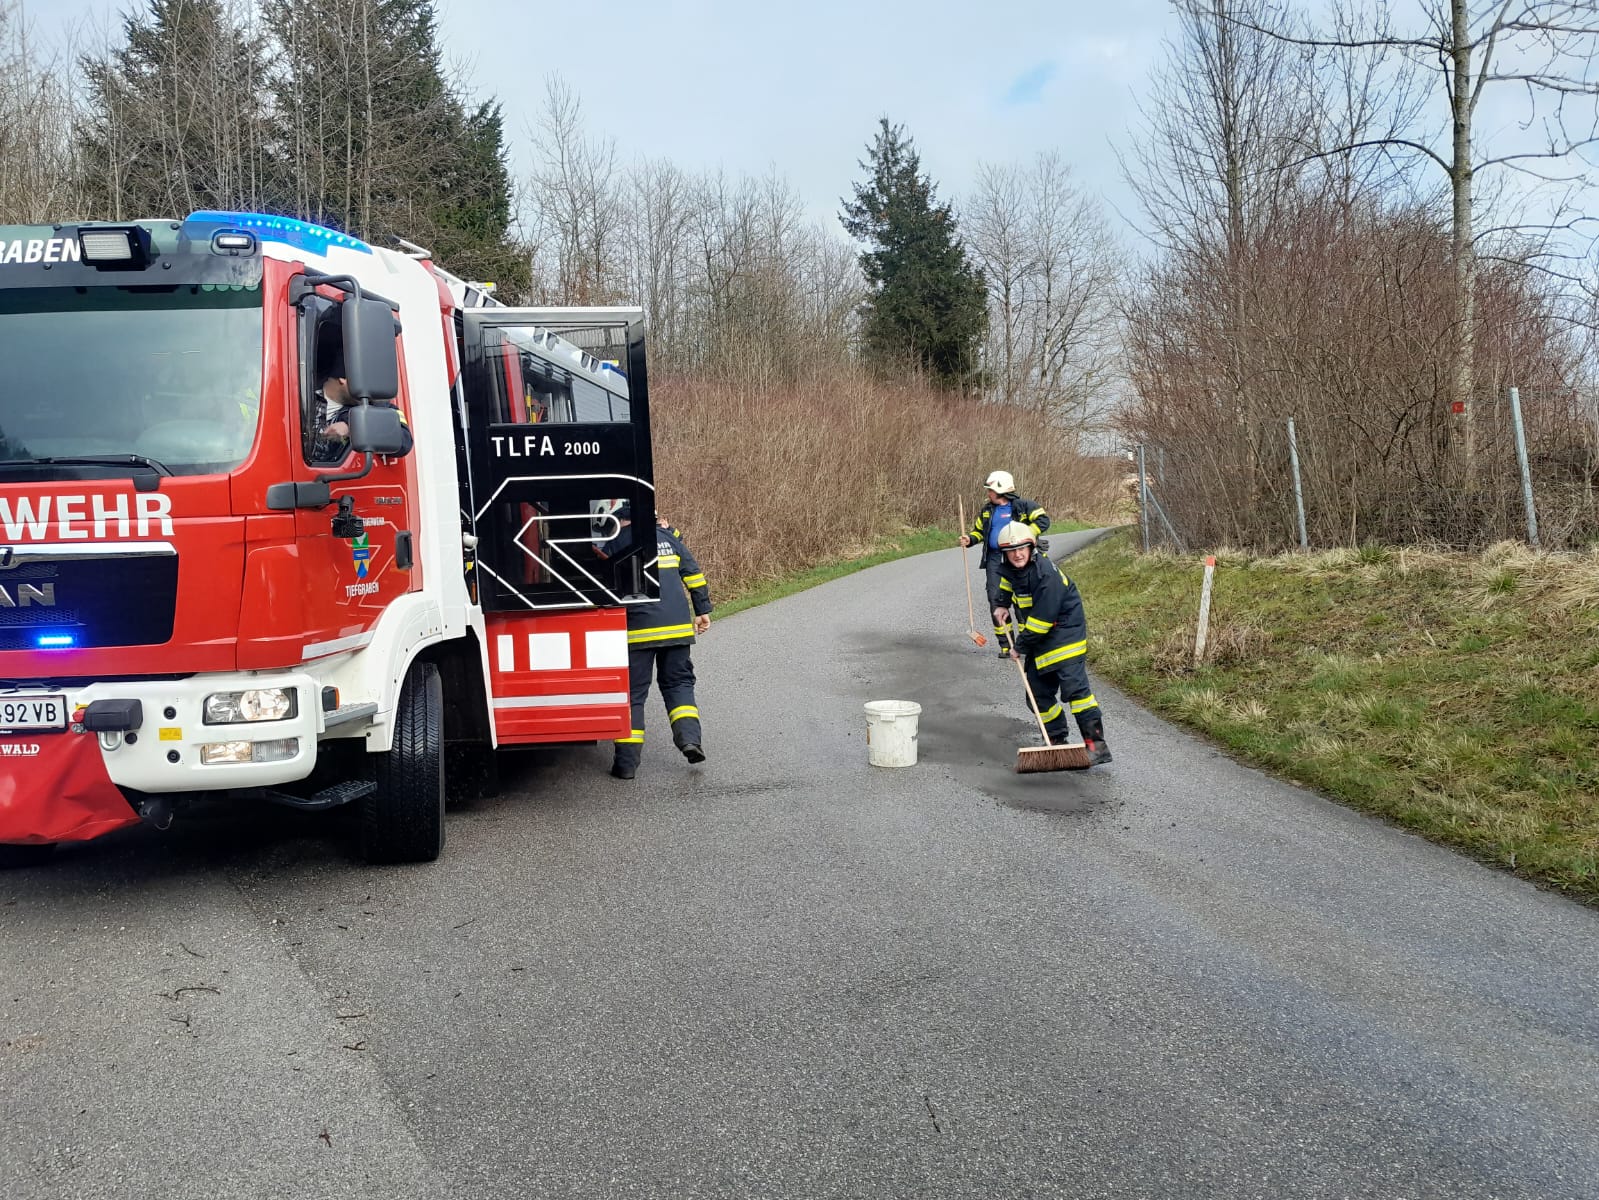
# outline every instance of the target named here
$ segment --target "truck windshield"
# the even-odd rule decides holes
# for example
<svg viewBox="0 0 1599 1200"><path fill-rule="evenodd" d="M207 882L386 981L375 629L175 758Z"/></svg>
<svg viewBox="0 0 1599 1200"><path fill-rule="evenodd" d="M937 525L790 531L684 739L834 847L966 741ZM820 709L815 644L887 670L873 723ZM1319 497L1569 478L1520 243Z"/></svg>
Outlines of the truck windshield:
<svg viewBox="0 0 1599 1200"><path fill-rule="evenodd" d="M257 428L263 345L262 293L259 288L186 285L159 287L0 289L0 462L139 457L176 476L228 472L247 456Z"/></svg>

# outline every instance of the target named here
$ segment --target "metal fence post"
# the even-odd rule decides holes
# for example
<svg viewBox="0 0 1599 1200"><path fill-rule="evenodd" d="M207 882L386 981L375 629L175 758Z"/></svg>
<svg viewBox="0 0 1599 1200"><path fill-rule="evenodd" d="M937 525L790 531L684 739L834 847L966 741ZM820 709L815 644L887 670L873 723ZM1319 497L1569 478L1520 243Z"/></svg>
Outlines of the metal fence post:
<svg viewBox="0 0 1599 1200"><path fill-rule="evenodd" d="M1299 546L1303 550L1308 549L1308 542L1301 477L1294 418L1290 416L1287 420L1287 426L1297 518Z"/></svg>
<svg viewBox="0 0 1599 1200"><path fill-rule="evenodd" d="M1521 478L1529 544L1535 548L1540 546L1535 504L1519 396L1519 388L1513 387L1509 388L1511 414L1518 462Z"/></svg>
<svg viewBox="0 0 1599 1200"><path fill-rule="evenodd" d="M1146 470L1145 444L1139 443L1138 450L1139 501L1142 547L1143 553L1148 553L1150 549L1148 486Z"/></svg>

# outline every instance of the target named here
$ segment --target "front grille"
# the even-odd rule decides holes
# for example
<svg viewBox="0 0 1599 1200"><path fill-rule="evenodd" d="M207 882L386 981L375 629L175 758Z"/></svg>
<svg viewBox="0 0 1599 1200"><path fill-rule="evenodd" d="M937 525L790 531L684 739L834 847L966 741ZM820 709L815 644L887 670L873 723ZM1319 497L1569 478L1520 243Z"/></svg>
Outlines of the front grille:
<svg viewBox="0 0 1599 1200"><path fill-rule="evenodd" d="M142 557L113 556L27 563L0 572L0 651L37 649L39 636L56 633L72 635L74 648L161 645L171 640L175 615L179 561L176 553ZM49 583L55 604L21 603L23 587L40 591Z"/></svg>
<svg viewBox="0 0 1599 1200"><path fill-rule="evenodd" d="M0 629L21 626L31 628L46 626L77 625L79 621L78 609L74 607L45 607L30 605L21 608L0 607Z"/></svg>

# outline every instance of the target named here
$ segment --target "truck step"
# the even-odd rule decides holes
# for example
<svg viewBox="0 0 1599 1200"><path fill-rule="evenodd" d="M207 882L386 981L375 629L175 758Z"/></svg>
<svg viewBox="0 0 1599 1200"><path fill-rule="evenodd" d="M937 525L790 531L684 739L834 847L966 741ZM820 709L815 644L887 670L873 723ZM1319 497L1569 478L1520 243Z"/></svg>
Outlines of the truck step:
<svg viewBox="0 0 1599 1200"><path fill-rule="evenodd" d="M330 785L313 794L309 801L318 808L329 808L362 799L376 790L376 782L369 780L350 780Z"/></svg>
<svg viewBox="0 0 1599 1200"><path fill-rule="evenodd" d="M266 791L263 797L274 803L306 811L319 811L344 805L364 798L376 789L376 782L369 780L347 780L327 786L307 797L300 796L278 791Z"/></svg>

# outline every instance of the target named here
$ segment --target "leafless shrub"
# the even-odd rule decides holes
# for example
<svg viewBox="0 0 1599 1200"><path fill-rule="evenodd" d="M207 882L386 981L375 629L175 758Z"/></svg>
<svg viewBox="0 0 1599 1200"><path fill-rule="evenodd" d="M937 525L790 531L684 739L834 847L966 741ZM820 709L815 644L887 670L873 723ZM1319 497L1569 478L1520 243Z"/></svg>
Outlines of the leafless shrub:
<svg viewBox="0 0 1599 1200"><path fill-rule="evenodd" d="M1109 505L1115 481L1111 470L1079 457L1068 442L1037 433L1036 421L1006 420L1004 410L984 409L985 420L973 423L971 403L913 383L887 384L856 371L834 368L793 383L760 384L714 376L667 374L652 386L659 509L684 529L708 570L726 586L756 583L859 551L910 530L935 525L954 531L958 496L965 496L969 518L987 472L1000 467L1012 471L1023 491L1059 517L1093 520Z"/></svg>

